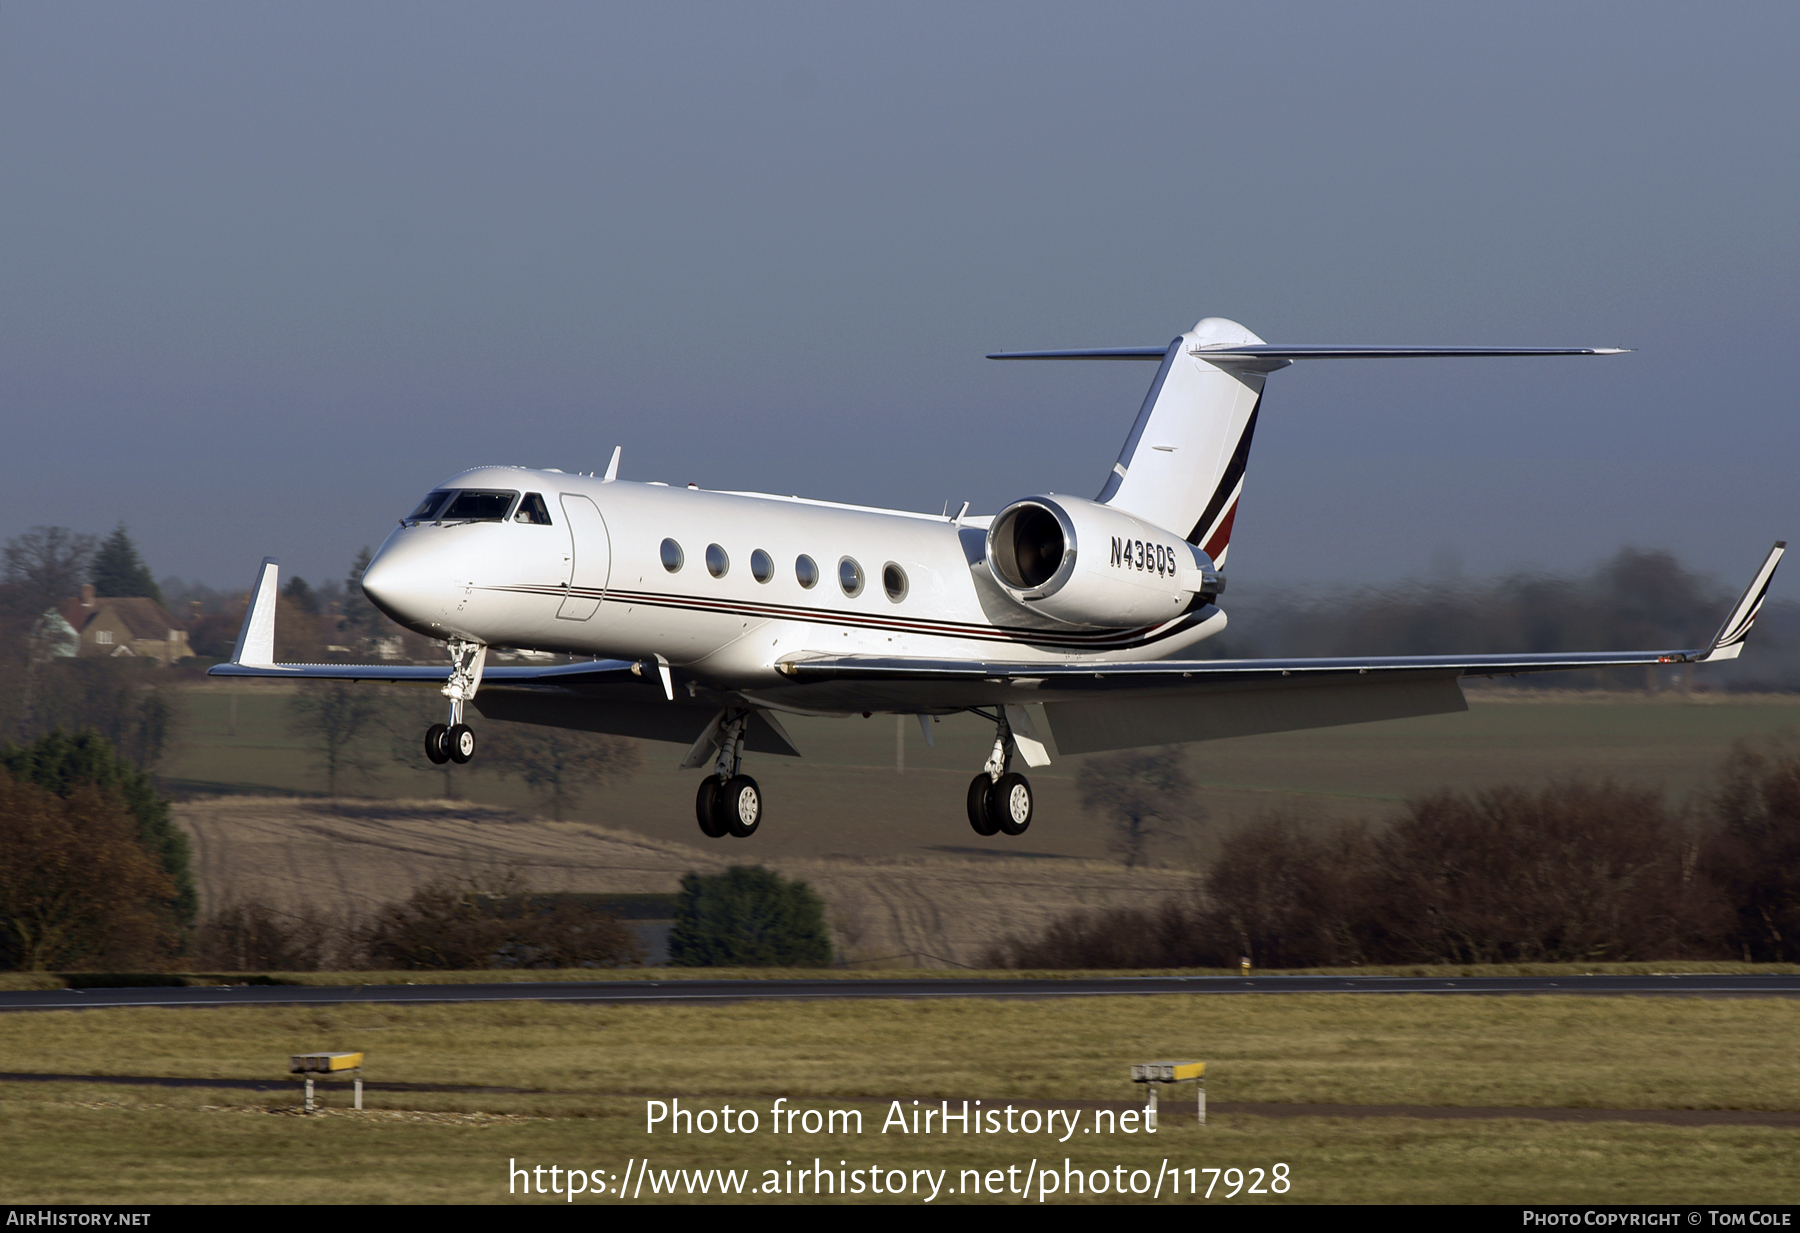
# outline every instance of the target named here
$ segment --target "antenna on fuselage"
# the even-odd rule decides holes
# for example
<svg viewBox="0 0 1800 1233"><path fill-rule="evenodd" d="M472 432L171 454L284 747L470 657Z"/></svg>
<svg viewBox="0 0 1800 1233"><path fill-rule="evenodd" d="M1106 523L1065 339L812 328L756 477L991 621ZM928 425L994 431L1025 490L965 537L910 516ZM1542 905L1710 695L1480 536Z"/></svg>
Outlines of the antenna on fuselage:
<svg viewBox="0 0 1800 1233"><path fill-rule="evenodd" d="M958 513L952 521L954 525L960 526L963 518L970 507L970 502L966 500L962 503Z"/></svg>
<svg viewBox="0 0 1800 1233"><path fill-rule="evenodd" d="M622 445L616 446L603 478L603 482L612 482L617 479L622 453Z"/></svg>

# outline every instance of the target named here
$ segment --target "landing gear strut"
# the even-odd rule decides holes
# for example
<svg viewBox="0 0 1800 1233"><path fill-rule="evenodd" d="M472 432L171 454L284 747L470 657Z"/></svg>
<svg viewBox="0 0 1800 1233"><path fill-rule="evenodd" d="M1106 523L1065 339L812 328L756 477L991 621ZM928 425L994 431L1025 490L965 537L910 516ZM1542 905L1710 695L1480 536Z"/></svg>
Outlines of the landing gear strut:
<svg viewBox="0 0 1800 1233"><path fill-rule="evenodd" d="M1015 836L1025 833L1031 822L1034 802L1032 790L1025 776L1010 771L1010 766L1016 746L1004 710L998 709L991 715L971 707L975 713L996 722L996 735L993 750L987 763L971 782L967 796L968 817L974 832L985 837L1000 833Z"/></svg>
<svg viewBox="0 0 1800 1233"><path fill-rule="evenodd" d="M452 661L449 679L441 691L449 700L449 724L431 724L425 735L425 752L430 761L439 765L452 761L463 765L472 760L476 747L475 733L464 721L464 704L473 699L479 686L485 662L486 645L456 640L448 643Z"/></svg>
<svg viewBox="0 0 1800 1233"><path fill-rule="evenodd" d="M718 752L713 771L701 782L696 799L696 814L700 829L708 838L720 838L726 834L745 839L756 832L762 819L763 805L759 787L754 779L741 773L742 751L751 711L746 710L728 714L719 734Z"/></svg>

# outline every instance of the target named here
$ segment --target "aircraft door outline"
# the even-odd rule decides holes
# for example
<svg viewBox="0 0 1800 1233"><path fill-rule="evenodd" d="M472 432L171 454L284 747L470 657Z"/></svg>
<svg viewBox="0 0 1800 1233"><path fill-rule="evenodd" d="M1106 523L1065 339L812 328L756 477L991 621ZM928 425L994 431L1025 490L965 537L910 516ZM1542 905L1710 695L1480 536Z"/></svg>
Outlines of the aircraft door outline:
<svg viewBox="0 0 1800 1233"><path fill-rule="evenodd" d="M562 492L559 499L571 541L572 560L566 586L568 592L557 613L558 620L586 621L598 610L610 577L610 535L605 522L594 502L586 496Z"/></svg>

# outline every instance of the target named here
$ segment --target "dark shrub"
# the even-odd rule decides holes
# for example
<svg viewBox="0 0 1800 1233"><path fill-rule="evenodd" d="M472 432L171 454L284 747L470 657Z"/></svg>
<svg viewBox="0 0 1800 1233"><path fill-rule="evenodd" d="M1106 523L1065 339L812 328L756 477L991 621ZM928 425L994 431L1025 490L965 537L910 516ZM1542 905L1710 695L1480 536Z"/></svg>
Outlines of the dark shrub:
<svg viewBox="0 0 1800 1233"><path fill-rule="evenodd" d="M138 839L136 820L115 794L81 784L59 795L0 770L0 967L38 971L54 969L157 969L174 956L180 935L169 908L175 890L167 874Z"/></svg>
<svg viewBox="0 0 1800 1233"><path fill-rule="evenodd" d="M1791 962L1800 957L1800 755L1764 755L1742 746L1728 759L1715 805L1720 825L1707 845L1701 863L1705 873L1731 907L1731 920L1725 931L1729 953L1751 960Z"/></svg>
<svg viewBox="0 0 1800 1233"><path fill-rule="evenodd" d="M195 933L192 959L202 968L236 972L255 971L314 971L322 967L327 956L339 948L341 930L315 913L304 911L297 914L277 910L257 900L237 900L225 905L202 920Z"/></svg>
<svg viewBox="0 0 1800 1233"><path fill-rule="evenodd" d="M1244 956L1261 968L1353 964L1363 961L1357 926L1365 910L1365 887L1372 849L1367 829L1350 825L1324 836L1304 831L1291 817L1269 816L1253 822L1225 840L1205 882L1206 906L1202 928L1216 940L1215 950L1223 953L1219 962L1234 964Z"/></svg>
<svg viewBox="0 0 1800 1233"><path fill-rule="evenodd" d="M719 875L686 874L682 879L674 927L669 938L670 965L692 967L742 966L820 967L832 962L832 950L823 901L804 881L791 881L763 868L736 866Z"/></svg>
<svg viewBox="0 0 1800 1233"><path fill-rule="evenodd" d="M198 900L190 868L190 846L186 835L172 821L169 802L158 794L149 774L117 755L106 739L91 730L72 735L57 729L26 746L0 746L0 764L14 776L66 799L85 786L115 801L130 814L138 841L166 874L171 888L165 906L178 925L192 925L197 914Z"/></svg>
<svg viewBox="0 0 1800 1233"><path fill-rule="evenodd" d="M463 879L441 878L421 887L404 903L390 904L379 911L363 937L370 965L378 968L447 969L615 967L642 963L645 954L635 935L609 912L574 898L532 893L516 872Z"/></svg>
<svg viewBox="0 0 1800 1233"><path fill-rule="evenodd" d="M1597 785L1558 784L1536 792L1507 787L1469 797L1445 793L1416 801L1376 839L1363 941L1371 960L1391 962L1506 962L1678 958L1713 953L1720 907L1713 888L1694 876L1695 844L1664 808L1659 794L1604 783Z"/></svg>
<svg viewBox="0 0 1800 1233"><path fill-rule="evenodd" d="M984 953L983 967L1012 969L1129 969L1219 966L1236 960L1224 957L1232 945L1229 939L1222 940L1210 921L1190 906L1171 900L1151 908L1123 908L1076 913L1054 920L1041 936L1010 939Z"/></svg>

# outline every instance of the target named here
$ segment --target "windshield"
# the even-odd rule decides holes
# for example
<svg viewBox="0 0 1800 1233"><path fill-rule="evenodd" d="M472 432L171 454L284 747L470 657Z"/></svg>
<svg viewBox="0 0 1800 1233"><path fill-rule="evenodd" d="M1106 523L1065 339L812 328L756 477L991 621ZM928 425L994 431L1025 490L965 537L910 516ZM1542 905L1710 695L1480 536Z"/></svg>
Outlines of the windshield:
<svg viewBox="0 0 1800 1233"><path fill-rule="evenodd" d="M438 516L439 521L504 521L519 493L515 491L499 490L462 490L457 492L447 506Z"/></svg>
<svg viewBox="0 0 1800 1233"><path fill-rule="evenodd" d="M404 521L422 521L431 519L453 493L443 490L437 490L428 494Z"/></svg>
<svg viewBox="0 0 1800 1233"><path fill-rule="evenodd" d="M507 490L437 490L430 493L402 522L413 523L429 521L505 521L519 493Z"/></svg>

